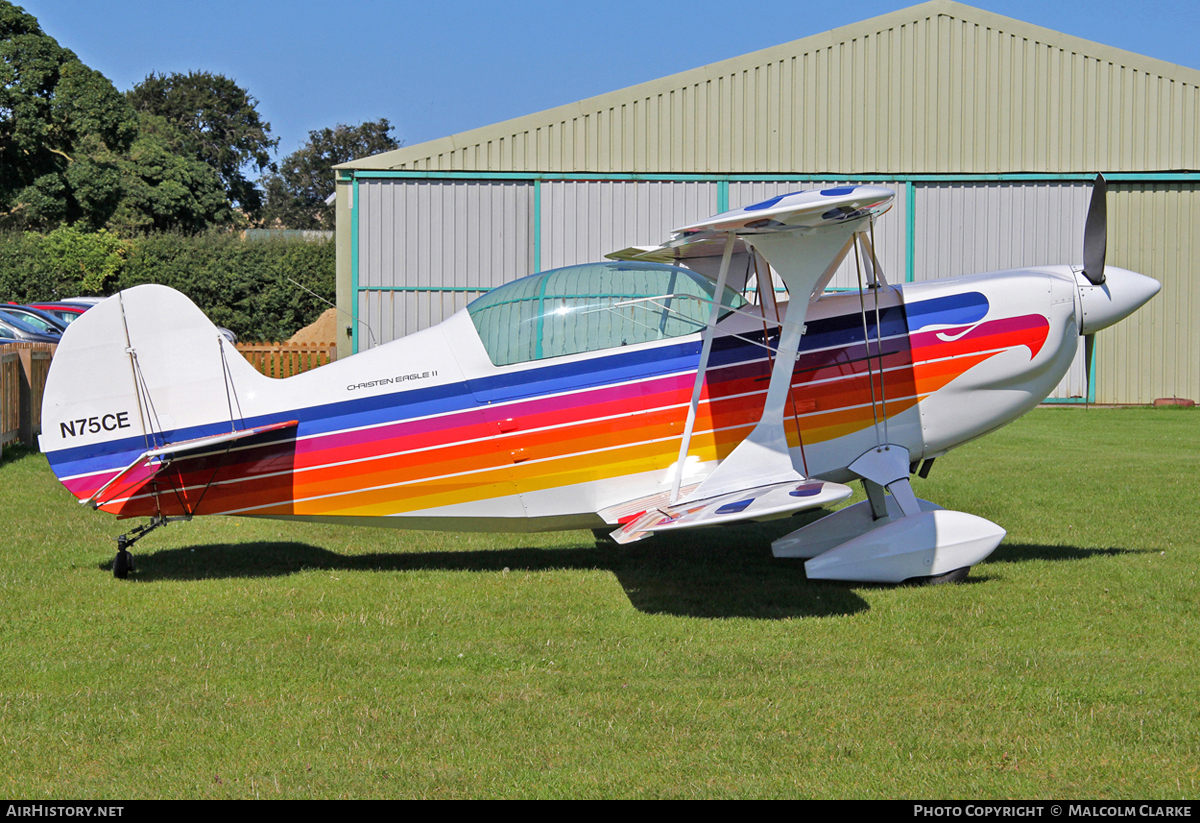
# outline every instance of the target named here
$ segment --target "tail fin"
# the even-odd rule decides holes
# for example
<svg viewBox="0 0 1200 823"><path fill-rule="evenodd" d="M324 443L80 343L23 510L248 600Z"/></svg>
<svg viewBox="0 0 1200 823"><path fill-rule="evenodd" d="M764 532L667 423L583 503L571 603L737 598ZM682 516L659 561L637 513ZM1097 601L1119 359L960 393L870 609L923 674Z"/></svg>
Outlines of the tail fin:
<svg viewBox="0 0 1200 823"><path fill-rule="evenodd" d="M251 413L238 400L267 379L254 370L199 309L181 293L160 285L144 285L123 292L95 305L69 326L56 352L47 379L43 401L40 444L58 478L81 500L90 500L115 477L127 472L141 456L172 444L246 429L245 418Z"/></svg>

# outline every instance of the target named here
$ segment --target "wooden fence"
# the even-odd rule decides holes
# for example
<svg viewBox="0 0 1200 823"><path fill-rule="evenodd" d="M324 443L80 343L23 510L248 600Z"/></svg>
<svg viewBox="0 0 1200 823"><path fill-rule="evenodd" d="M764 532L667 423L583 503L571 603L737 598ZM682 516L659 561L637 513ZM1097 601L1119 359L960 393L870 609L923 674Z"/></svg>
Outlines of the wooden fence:
<svg viewBox="0 0 1200 823"><path fill-rule="evenodd" d="M283 378L316 368L336 360L336 343L310 343L269 342L265 343L236 343L237 350L260 372L269 377Z"/></svg>
<svg viewBox="0 0 1200 823"><path fill-rule="evenodd" d="M9 352L6 346L0 348L0 410L0 450L6 444L15 440L19 437L20 415L19 411L20 371L19 355L14 351Z"/></svg>
<svg viewBox="0 0 1200 823"><path fill-rule="evenodd" d="M0 445L17 440L32 448L37 448L37 437L41 430L41 409L47 375L56 344L14 342L0 345Z"/></svg>
<svg viewBox="0 0 1200 823"><path fill-rule="evenodd" d="M0 449L7 443L18 441L37 449L37 437L41 430L41 409L46 380L55 346L51 344L14 342L0 345ZM258 371L270 377L283 378L324 365L336 359L336 343L310 344L280 342L276 343L238 343L237 348Z"/></svg>

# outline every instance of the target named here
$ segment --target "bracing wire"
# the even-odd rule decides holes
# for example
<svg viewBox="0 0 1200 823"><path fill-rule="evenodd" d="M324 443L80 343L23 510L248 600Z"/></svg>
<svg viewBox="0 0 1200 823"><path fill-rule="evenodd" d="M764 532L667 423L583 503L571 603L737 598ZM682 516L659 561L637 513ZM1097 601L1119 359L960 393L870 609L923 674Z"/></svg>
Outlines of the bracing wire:
<svg viewBox="0 0 1200 823"><path fill-rule="evenodd" d="M338 307L333 303L297 281L290 277L286 277L289 281L309 294L333 308L339 312L348 316L355 321L356 324L360 324L366 328L369 339L369 347L373 348L378 345L374 334L369 324L365 321L360 319L355 315Z"/></svg>
<svg viewBox="0 0 1200 823"><path fill-rule="evenodd" d="M890 442L885 379L885 370L883 358L882 329L879 304L879 294L881 287L879 276L878 261L875 254L873 231L874 220L872 217L869 223L871 261L874 283L874 306L876 327L877 357L879 365L880 395L881 393L884 436L884 442Z"/></svg>
<svg viewBox="0 0 1200 823"><path fill-rule="evenodd" d="M866 349L867 375L870 388L872 412L877 443L877 446L882 446L883 442L880 438L879 422L874 383L874 376L871 364L869 334L867 324L867 313L865 301L861 254L858 242L854 243L856 268L859 288L860 306L860 315L862 322L863 338Z"/></svg>
<svg viewBox="0 0 1200 823"><path fill-rule="evenodd" d="M231 431L236 431L235 417L233 406L237 404L237 412L236 419L241 421L243 426L245 425L244 416L240 407L240 401L232 385L232 378L222 339L219 335L217 341L222 363L223 375L226 396L230 417Z"/></svg>

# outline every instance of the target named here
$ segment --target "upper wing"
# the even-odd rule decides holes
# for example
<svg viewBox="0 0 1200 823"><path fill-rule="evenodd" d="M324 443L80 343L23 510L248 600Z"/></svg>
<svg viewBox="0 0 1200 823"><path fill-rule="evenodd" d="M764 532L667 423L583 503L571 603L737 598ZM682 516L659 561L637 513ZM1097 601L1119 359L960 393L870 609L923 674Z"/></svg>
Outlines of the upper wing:
<svg viewBox="0 0 1200 823"><path fill-rule="evenodd" d="M881 187L860 185L791 193L777 196L761 202L726 212L674 230L671 244L681 244L703 240L706 233L734 233L747 239L756 234L767 234L801 228L815 229L821 227L860 221L884 213L890 208L894 195L892 190Z"/></svg>
<svg viewBox="0 0 1200 823"><path fill-rule="evenodd" d="M723 255L726 238L724 233L710 233L703 236L694 235L686 242L677 242L673 239L662 245L656 246L633 246L604 255L609 259L652 262L668 264L676 264L682 262L689 264L697 259L719 257ZM749 246L743 240L735 239L734 254L746 254L750 252Z"/></svg>

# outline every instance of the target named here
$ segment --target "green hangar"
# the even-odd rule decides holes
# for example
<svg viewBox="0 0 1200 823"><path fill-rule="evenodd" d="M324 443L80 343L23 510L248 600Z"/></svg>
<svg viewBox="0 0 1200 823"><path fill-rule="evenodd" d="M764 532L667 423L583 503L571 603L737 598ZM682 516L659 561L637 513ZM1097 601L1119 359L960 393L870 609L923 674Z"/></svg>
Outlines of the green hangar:
<svg viewBox="0 0 1200 823"><path fill-rule="evenodd" d="M610 251L663 242L672 228L785 192L852 182L884 185L897 191L896 204L879 224L875 243L885 274L894 283L1047 263L1082 262L1083 224L1094 174L1108 178L1108 263L1156 277L1164 286L1160 296L1124 322L1097 335L1089 363L1082 352L1051 402L1146 403L1163 396L1200 400L1200 204L1200 72L944 0L934 0L869 20L560 107L344 164L336 168L339 352L344 357L439 322L487 290L535 271L603 259ZM841 272L833 285L850 286L854 272Z"/></svg>

